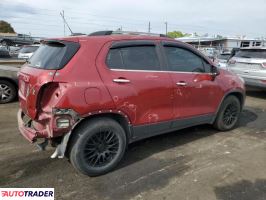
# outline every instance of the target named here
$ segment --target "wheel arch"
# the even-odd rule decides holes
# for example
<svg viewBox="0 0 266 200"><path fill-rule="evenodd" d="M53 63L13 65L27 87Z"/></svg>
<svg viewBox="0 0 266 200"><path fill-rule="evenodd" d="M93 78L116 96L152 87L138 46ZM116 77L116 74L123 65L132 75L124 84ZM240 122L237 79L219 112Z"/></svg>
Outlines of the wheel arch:
<svg viewBox="0 0 266 200"><path fill-rule="evenodd" d="M75 126L72 130L69 138L67 144L65 154L66 157L69 157L69 154L73 145L71 141L72 141L75 134L75 130L76 130L83 126L89 121L94 120L96 119L101 120L101 118L107 118L112 119L120 124L121 126L124 130L126 134L126 140L127 144L130 143L132 137L131 124L126 115L122 115L121 113L117 113L113 112L111 113L104 113L92 114L81 119Z"/></svg>
<svg viewBox="0 0 266 200"><path fill-rule="evenodd" d="M216 112L216 116L215 114L216 117L218 113L222 105L222 104L227 97L229 96L233 96L237 97L240 102L241 106L241 110L243 109L245 101L245 93L243 91L239 90L232 90L226 93L225 94L222 99Z"/></svg>
<svg viewBox="0 0 266 200"><path fill-rule="evenodd" d="M228 94L227 94L225 98L227 98L229 96L233 96L237 97L240 102L241 106L241 110L242 110L244 105L245 99L245 95L242 93L238 91L234 91L236 92L232 92Z"/></svg>

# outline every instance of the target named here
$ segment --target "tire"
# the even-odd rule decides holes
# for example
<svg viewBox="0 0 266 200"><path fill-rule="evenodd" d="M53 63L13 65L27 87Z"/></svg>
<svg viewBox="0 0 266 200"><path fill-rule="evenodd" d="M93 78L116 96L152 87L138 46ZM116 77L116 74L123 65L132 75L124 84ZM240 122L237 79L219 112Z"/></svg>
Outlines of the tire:
<svg viewBox="0 0 266 200"><path fill-rule="evenodd" d="M3 104L8 103L14 101L17 96L17 90L15 85L9 81L4 80L0 80L0 104Z"/></svg>
<svg viewBox="0 0 266 200"><path fill-rule="evenodd" d="M12 46L13 42L9 40L4 40L0 43L4 46Z"/></svg>
<svg viewBox="0 0 266 200"><path fill-rule="evenodd" d="M8 45L6 41L3 41L1 42L2 46L7 46Z"/></svg>
<svg viewBox="0 0 266 200"><path fill-rule="evenodd" d="M86 175L93 176L97 176L102 175L114 169L120 161L124 155L127 144L126 139L125 131L120 125L120 124L113 120L108 118L98 118L85 122L73 132L73 137L70 142L70 161L76 170Z"/></svg>
<svg viewBox="0 0 266 200"><path fill-rule="evenodd" d="M228 131L232 129L237 125L239 118L241 110L241 106L240 102L238 98L234 96L228 96L223 102L218 113L215 121L214 124L213 124L215 128L221 131Z"/></svg>

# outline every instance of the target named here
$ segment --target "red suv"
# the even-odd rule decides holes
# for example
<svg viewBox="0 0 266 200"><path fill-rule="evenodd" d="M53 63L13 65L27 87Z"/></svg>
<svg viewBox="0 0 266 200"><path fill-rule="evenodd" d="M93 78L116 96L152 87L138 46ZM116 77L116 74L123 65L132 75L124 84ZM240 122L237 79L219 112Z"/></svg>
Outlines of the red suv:
<svg viewBox="0 0 266 200"><path fill-rule="evenodd" d="M235 128L245 100L245 90L243 81L235 75L227 71L216 68L210 60L190 45L163 36L137 35L109 32L97 32L88 36L69 37L57 39L45 40L27 64L24 65L19 73L19 89L20 109L18 113L18 119L19 129L22 135L31 142L44 137L44 142L38 146L44 148L49 141L56 149L52 157L68 157L75 168L85 174L92 176L103 174L113 169L119 162L123 156L128 144L141 139L201 124L213 124L218 130L225 131Z"/></svg>

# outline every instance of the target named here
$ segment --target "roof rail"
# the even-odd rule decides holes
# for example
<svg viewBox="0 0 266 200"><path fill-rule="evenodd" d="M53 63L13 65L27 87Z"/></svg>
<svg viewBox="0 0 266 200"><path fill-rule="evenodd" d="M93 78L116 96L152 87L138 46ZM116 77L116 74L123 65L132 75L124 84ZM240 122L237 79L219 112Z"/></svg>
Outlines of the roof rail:
<svg viewBox="0 0 266 200"><path fill-rule="evenodd" d="M107 30L109 31L100 31L94 32L89 34L89 36L98 36L111 35L113 31Z"/></svg>
<svg viewBox="0 0 266 200"><path fill-rule="evenodd" d="M97 36L112 35L145 35L150 36L165 37L170 37L164 34L150 33L144 32L140 32L124 31L113 31L107 30L109 31L100 31L94 32L88 35L91 36Z"/></svg>

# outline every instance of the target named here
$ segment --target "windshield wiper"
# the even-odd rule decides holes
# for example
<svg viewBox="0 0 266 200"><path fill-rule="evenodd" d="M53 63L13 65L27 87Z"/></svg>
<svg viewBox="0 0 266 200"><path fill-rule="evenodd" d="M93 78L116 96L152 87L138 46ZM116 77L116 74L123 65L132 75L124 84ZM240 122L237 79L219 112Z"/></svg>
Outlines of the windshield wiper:
<svg viewBox="0 0 266 200"><path fill-rule="evenodd" d="M246 58L252 58L249 56L241 56L239 57Z"/></svg>

